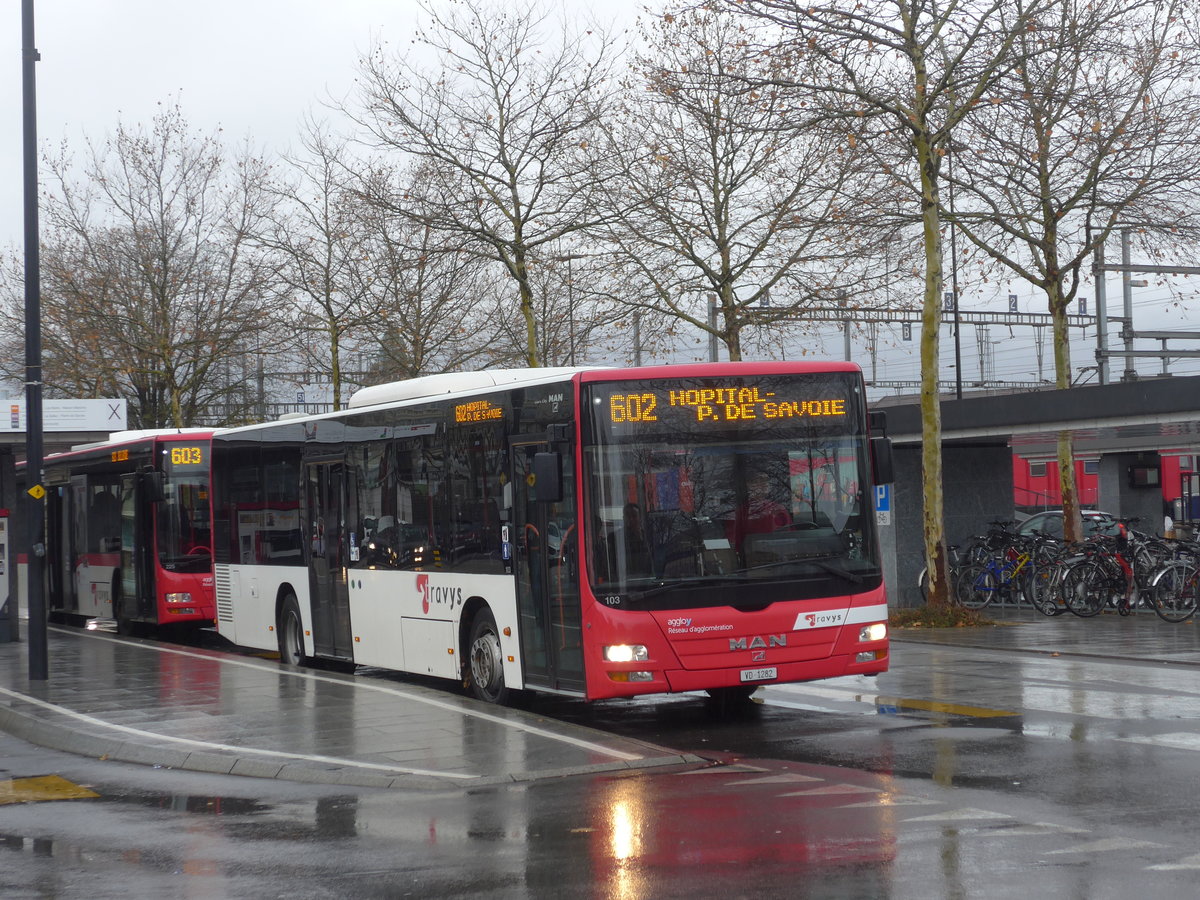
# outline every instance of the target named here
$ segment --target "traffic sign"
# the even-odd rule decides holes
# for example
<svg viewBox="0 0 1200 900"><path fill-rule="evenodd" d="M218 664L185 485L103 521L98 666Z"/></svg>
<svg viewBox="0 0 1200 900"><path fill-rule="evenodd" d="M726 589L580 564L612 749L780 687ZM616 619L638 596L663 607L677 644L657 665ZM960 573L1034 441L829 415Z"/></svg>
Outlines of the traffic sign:
<svg viewBox="0 0 1200 900"><path fill-rule="evenodd" d="M42 500L46 494L45 488L41 484L36 484L28 489L27 493L36 500Z"/></svg>

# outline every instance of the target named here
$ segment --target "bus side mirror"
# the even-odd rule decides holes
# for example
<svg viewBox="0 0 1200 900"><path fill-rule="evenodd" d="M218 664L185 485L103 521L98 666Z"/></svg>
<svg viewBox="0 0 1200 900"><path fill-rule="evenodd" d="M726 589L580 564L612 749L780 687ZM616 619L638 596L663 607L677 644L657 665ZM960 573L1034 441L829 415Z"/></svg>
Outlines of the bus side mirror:
<svg viewBox="0 0 1200 900"><path fill-rule="evenodd" d="M149 470L142 473L141 485L147 500L154 503L163 502L166 498L164 474L159 471Z"/></svg>
<svg viewBox="0 0 1200 900"><path fill-rule="evenodd" d="M534 476L533 499L537 502L559 502L563 499L562 456L556 452L539 452L534 454L532 471Z"/></svg>
<svg viewBox="0 0 1200 900"><path fill-rule="evenodd" d="M893 449L891 439L886 437L871 437L870 442L873 480L875 484L889 484L894 482L894 472Z"/></svg>

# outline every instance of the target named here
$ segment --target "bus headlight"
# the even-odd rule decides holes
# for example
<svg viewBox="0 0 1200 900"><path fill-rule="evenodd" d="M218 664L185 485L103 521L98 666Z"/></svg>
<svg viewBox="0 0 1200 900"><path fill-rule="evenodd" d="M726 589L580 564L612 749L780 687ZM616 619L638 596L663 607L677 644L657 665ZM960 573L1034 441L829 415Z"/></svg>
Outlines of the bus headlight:
<svg viewBox="0 0 1200 900"><path fill-rule="evenodd" d="M647 648L643 645L610 645L603 648L603 657L606 662L624 663L635 661L644 661L649 659Z"/></svg>
<svg viewBox="0 0 1200 900"><path fill-rule="evenodd" d="M887 627L886 623L875 623L861 628L859 638L859 642L867 642L883 640L887 637Z"/></svg>
<svg viewBox="0 0 1200 900"><path fill-rule="evenodd" d="M171 604L190 603L192 600L190 592L179 592L175 593L168 593L163 596L166 603Z"/></svg>

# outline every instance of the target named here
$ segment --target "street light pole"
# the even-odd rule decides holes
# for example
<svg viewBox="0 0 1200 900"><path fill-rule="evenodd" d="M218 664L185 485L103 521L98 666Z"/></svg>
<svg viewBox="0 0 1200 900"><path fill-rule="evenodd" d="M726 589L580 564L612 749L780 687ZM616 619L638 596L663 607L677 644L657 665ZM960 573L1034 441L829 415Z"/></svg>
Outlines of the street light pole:
<svg viewBox="0 0 1200 900"><path fill-rule="evenodd" d="M575 345L574 322L574 298L573 265L574 254L567 256L568 274L568 303L569 325L569 365L575 367Z"/></svg>
<svg viewBox="0 0 1200 900"><path fill-rule="evenodd" d="M22 0L23 117L25 288L26 485L24 504L28 541L27 586L29 625L28 676L31 681L45 681L48 677L47 618L43 590L44 552L42 537L44 519L42 381L40 307L40 278L35 64L40 58L34 42L34 0Z"/></svg>
<svg viewBox="0 0 1200 900"><path fill-rule="evenodd" d="M949 202L951 218L950 228L951 248L951 274L953 305L956 399L962 399L962 372L959 303L959 292L957 278L956 221L954 195L954 182L952 164L955 147L950 141L947 157L947 170L949 185Z"/></svg>

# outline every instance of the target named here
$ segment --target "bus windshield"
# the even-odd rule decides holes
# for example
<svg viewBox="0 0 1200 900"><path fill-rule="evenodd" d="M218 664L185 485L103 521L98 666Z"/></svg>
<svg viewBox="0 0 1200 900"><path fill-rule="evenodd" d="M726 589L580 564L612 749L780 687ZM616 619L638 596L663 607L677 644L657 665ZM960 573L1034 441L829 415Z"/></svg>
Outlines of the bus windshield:
<svg viewBox="0 0 1200 900"><path fill-rule="evenodd" d="M209 571L212 565L212 549L208 484L209 480L206 474L172 474L166 480L164 500L156 505L156 540L159 563L164 570L183 573L199 573Z"/></svg>
<svg viewBox="0 0 1200 900"><path fill-rule="evenodd" d="M780 600L858 593L878 586L881 576L868 487L869 481L860 403L851 378L842 375L772 376L748 385L709 387L652 382L593 386L591 438L584 454L587 511L587 570L594 594L619 607L656 609L727 605L750 609ZM732 398L739 408L723 409L725 398Z"/></svg>

